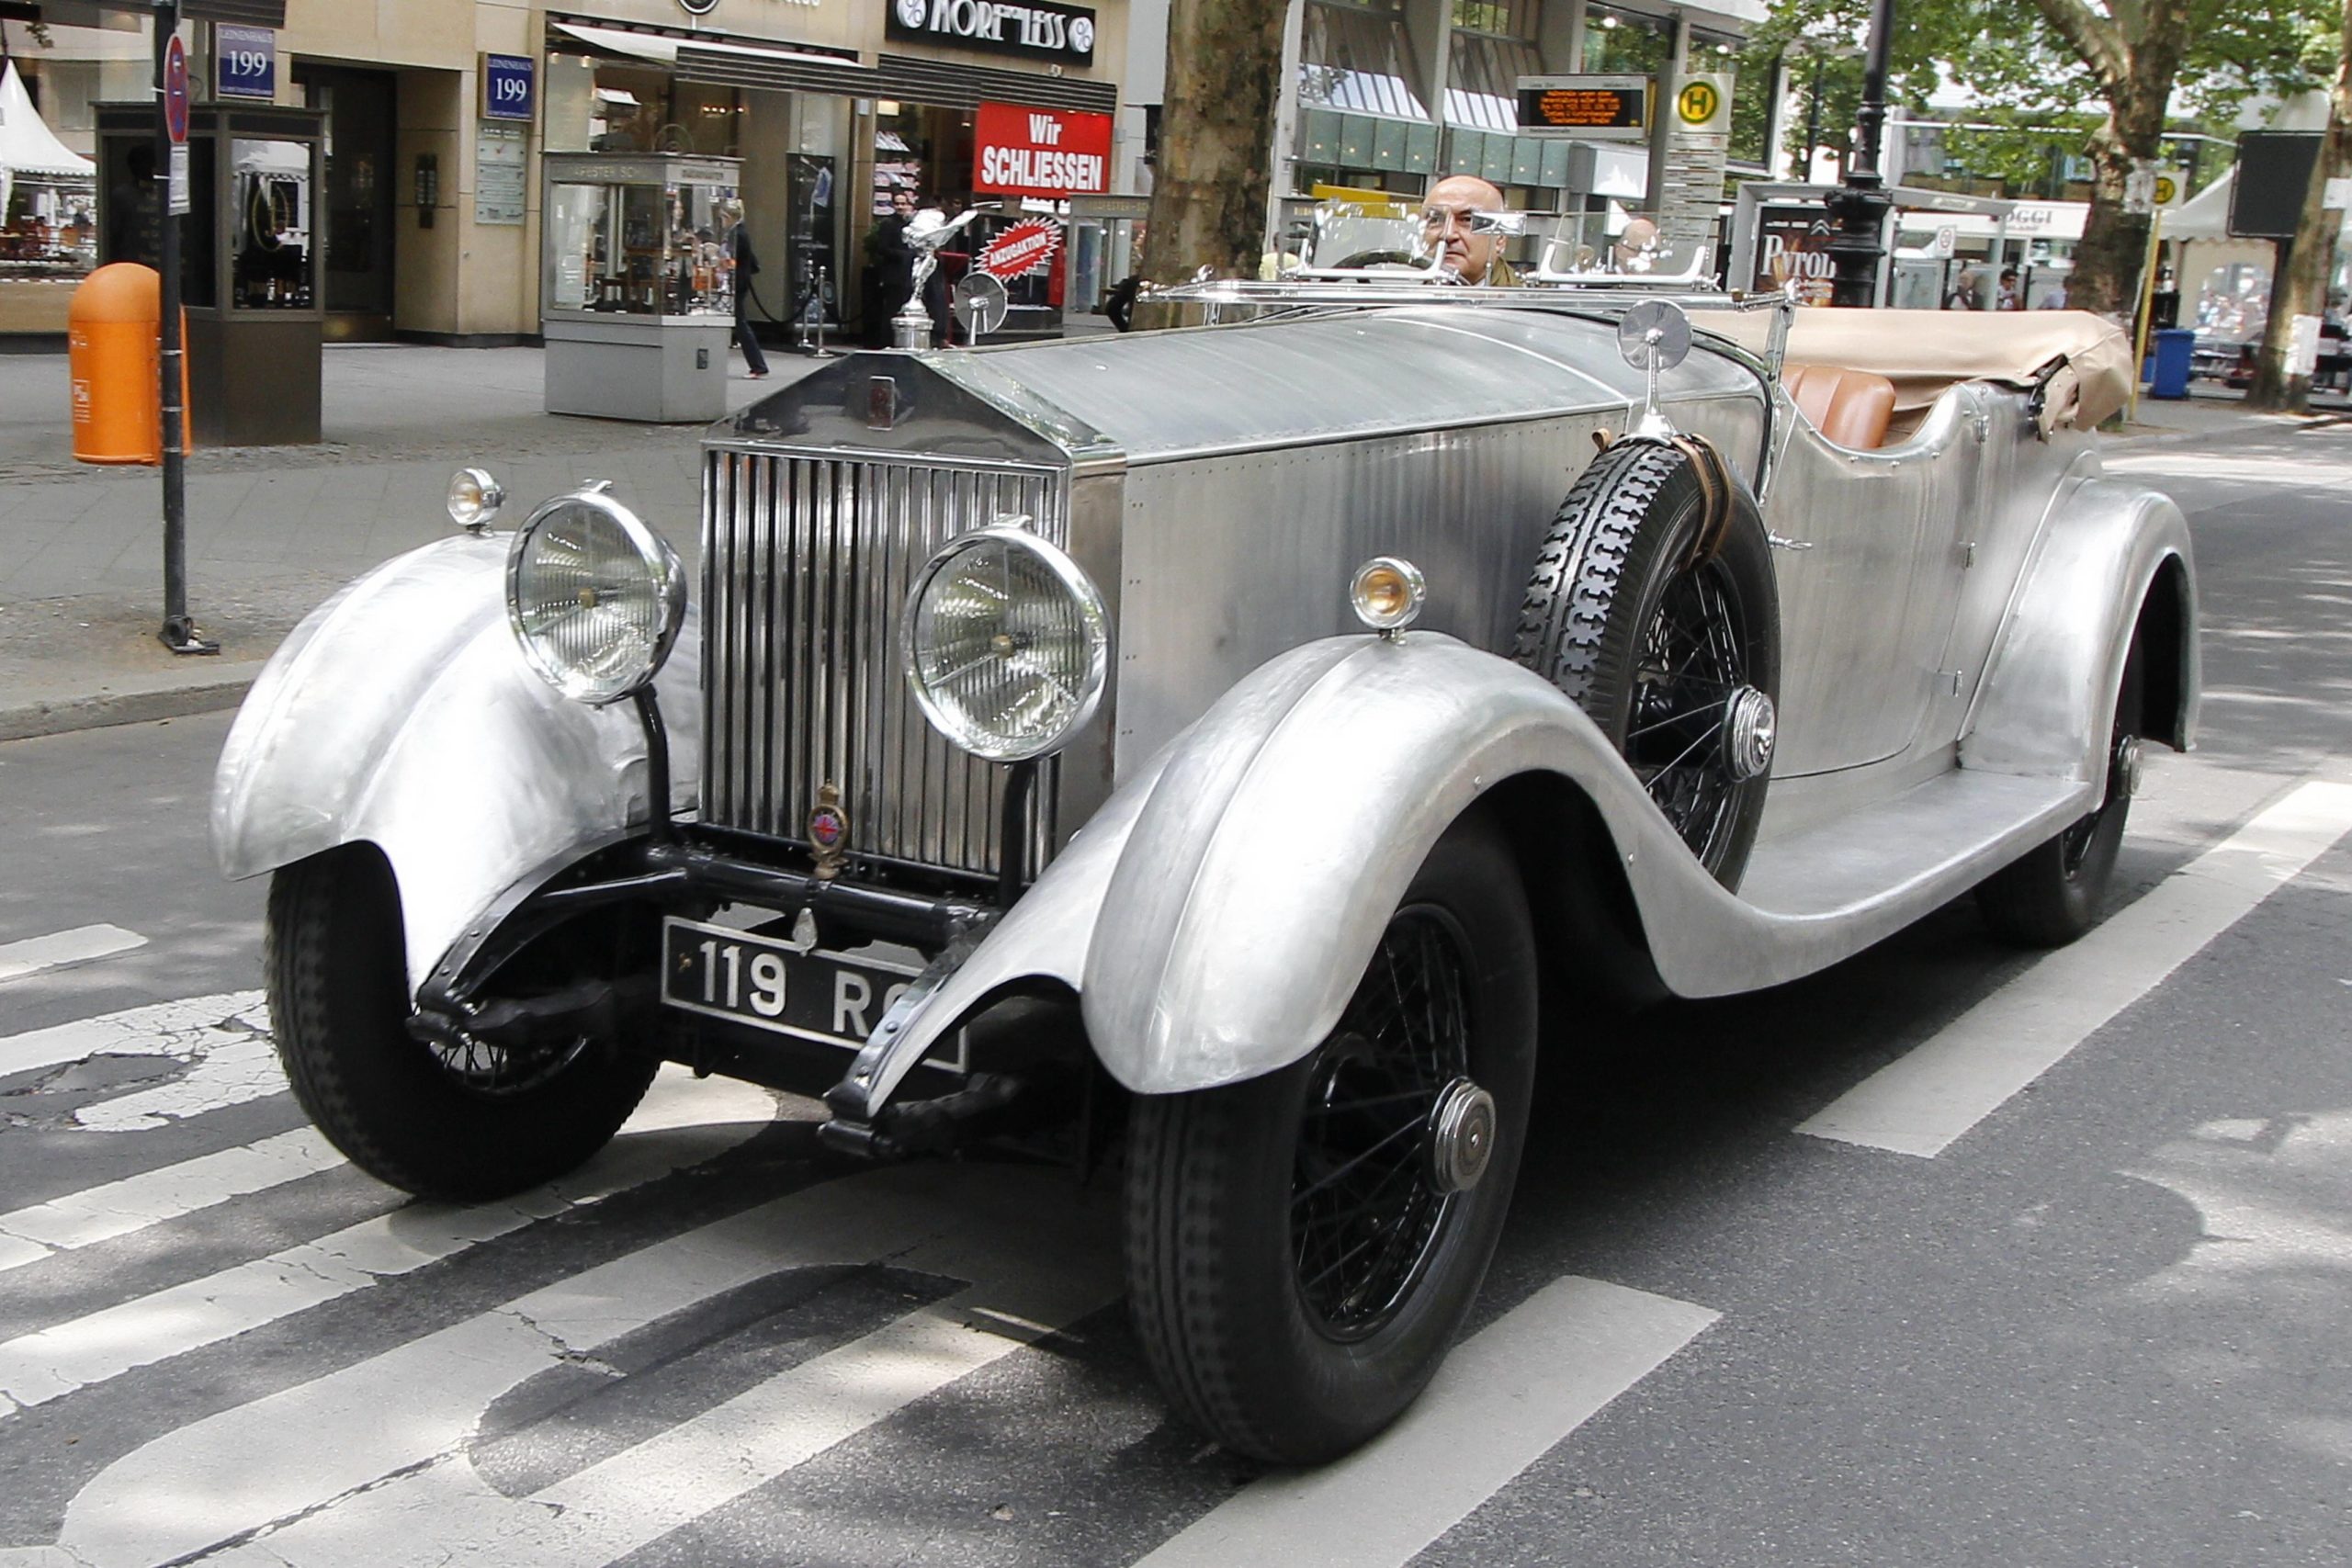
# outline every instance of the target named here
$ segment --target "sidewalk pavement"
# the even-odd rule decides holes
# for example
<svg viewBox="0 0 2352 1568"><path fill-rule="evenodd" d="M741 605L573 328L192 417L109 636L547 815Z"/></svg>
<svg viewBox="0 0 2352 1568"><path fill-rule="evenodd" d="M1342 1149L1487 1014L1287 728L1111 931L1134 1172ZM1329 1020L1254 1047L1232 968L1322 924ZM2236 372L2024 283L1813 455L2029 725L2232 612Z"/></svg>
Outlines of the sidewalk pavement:
<svg viewBox="0 0 2352 1568"><path fill-rule="evenodd" d="M352 345L329 348L322 366L322 442L319 446L198 450L187 461L188 605L198 626L222 645L218 657L175 657L155 639L162 615L160 486L154 468L91 468L72 461L63 355L0 358L0 739L233 707L279 640L318 603L368 567L448 532L444 499L450 472L469 463L487 467L505 486L519 514L543 498L598 478L669 537L692 570L697 554L698 429L574 418L541 412L541 351ZM2300 422L2245 412L2233 394L2140 403L2135 421L2109 444L2122 446L2224 437ZM777 352L768 380L730 373L729 408L739 408L818 367L816 358Z"/></svg>
<svg viewBox="0 0 2352 1568"><path fill-rule="evenodd" d="M281 638L335 588L390 557L448 534L446 485L457 467L485 466L506 488L517 517L542 498L597 479L666 535L692 568L696 556L698 425L666 426L551 415L542 412L542 351L374 345L328 348L322 364L322 443L318 446L192 451L187 470L188 604L192 619L222 648L218 657L175 657L155 639L162 612L161 489L154 468L86 468L72 460L63 355L0 358L0 739L233 706ZM730 370L729 405L737 409L818 367L812 356L774 352L766 380Z"/></svg>

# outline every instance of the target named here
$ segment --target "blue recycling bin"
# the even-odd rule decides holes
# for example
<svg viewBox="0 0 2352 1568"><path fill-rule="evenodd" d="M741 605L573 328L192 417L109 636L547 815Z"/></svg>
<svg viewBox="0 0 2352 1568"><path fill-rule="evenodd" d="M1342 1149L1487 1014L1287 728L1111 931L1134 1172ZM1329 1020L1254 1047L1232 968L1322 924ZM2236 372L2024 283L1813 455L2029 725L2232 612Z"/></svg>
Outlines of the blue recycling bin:
<svg viewBox="0 0 2352 1568"><path fill-rule="evenodd" d="M2154 346L2150 356L2153 367L2149 388L2152 398L2173 400L2187 399L2192 365L2195 333L2190 329L2159 329L2153 333Z"/></svg>

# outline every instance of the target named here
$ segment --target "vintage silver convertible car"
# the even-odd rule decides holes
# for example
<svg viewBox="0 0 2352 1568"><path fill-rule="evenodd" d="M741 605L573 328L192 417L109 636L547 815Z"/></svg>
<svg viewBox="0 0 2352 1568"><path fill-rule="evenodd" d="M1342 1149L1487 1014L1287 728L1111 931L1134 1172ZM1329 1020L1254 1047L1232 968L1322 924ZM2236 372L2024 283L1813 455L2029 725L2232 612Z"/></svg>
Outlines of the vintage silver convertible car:
<svg viewBox="0 0 2352 1568"><path fill-rule="evenodd" d="M1437 288L1376 282L1199 285L1162 299L1220 324L971 352L856 354L708 432L695 585L662 536L597 485L546 501L508 536L485 531L499 496L479 470L452 490L460 532L356 581L302 625L253 690L220 761L212 829L228 875L272 874L267 970L277 1041L301 1103L356 1164L414 1193L474 1198L545 1181L599 1148L666 1058L821 1097L827 1145L876 1158L938 1151L1012 1127L1079 1161L1118 1158L1135 1323L1173 1405L1229 1449L1277 1462L1328 1459L1381 1430L1432 1375L1480 1285L1522 1156L1538 1041L1575 1041L1589 995L1707 998L1774 986L1836 963L1973 889L1993 927L2030 943L2064 942L2097 918L2145 739L2188 745L2199 688L2190 539L2165 497L2104 476L2088 426L2120 400L2121 343L2095 318L1840 312L1612 289Z"/></svg>

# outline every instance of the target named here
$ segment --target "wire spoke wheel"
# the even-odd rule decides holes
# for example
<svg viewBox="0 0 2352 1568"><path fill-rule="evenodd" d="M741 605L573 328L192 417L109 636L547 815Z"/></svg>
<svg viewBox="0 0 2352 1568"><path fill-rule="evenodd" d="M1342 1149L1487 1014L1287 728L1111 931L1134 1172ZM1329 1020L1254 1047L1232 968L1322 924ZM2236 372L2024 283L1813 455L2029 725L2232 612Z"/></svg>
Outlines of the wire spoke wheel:
<svg viewBox="0 0 2352 1568"><path fill-rule="evenodd" d="M2006 940L2033 947L2055 947L2075 940L2096 924L2107 900L2140 773L2140 745L2135 733L2143 722L2144 651L2136 636L2127 653L2109 733L2104 787L2098 806L1983 883L1975 890L1978 904L1993 931Z"/></svg>
<svg viewBox="0 0 2352 1568"><path fill-rule="evenodd" d="M1733 696L1747 685L1747 639L1736 604L1726 589L1721 566L1712 561L1670 578L1643 639L1635 665L1625 756L1679 835L1703 863L1718 860L1733 821L1738 782L1723 764Z"/></svg>
<svg viewBox="0 0 2352 1568"><path fill-rule="evenodd" d="M551 1079L575 1061L591 1043L586 1035L513 1045L462 1032L429 1043L428 1050L445 1073L468 1090L486 1096L498 1097L524 1094Z"/></svg>
<svg viewBox="0 0 2352 1568"><path fill-rule="evenodd" d="M1439 1191L1428 1142L1441 1099L1451 1083L1468 1076L1471 1023L1464 980L1465 959L1460 928L1441 909L1418 907L1396 915L1339 1029L1317 1054L1309 1070L1295 1157L1289 1218L1300 1298L1322 1332L1341 1342L1362 1338L1385 1325L1420 1276L1458 1195Z"/></svg>
<svg viewBox="0 0 2352 1568"><path fill-rule="evenodd" d="M566 1032L512 1044L462 1034L427 1043L413 1035L399 893L390 864L372 846L354 844L299 862L274 874L270 894L265 962L276 1046L296 1098L322 1133L360 1168L413 1194L474 1201L520 1191L572 1169L604 1145L641 1099L659 1064L656 1055ZM548 963L563 969L577 960L549 949ZM605 952L612 944L598 939L582 951ZM616 969L628 954L613 951Z"/></svg>
<svg viewBox="0 0 2352 1568"><path fill-rule="evenodd" d="M1537 557L1514 645L1513 657L1559 687L1616 747L1679 838L1716 880L1736 888L1761 818L1776 729L1779 653L1777 598L1767 536L1752 499L1734 479L1730 498L1712 502L1688 450L1668 443L1640 438L1617 443L1598 456L1569 490ZM1729 509L1719 528L1710 526L1711 507Z"/></svg>
<svg viewBox="0 0 2352 1568"><path fill-rule="evenodd" d="M1138 1338L1171 1404L1227 1450L1271 1463L1316 1464L1350 1451L1396 1419L1430 1380L1471 1307L1499 1235L1525 1135L1534 1066L1536 949L1514 849L1498 829L1476 815L1441 837L1389 915L1334 1027L1291 1065L1218 1087L1134 1098L1125 1155L1128 1293Z"/></svg>

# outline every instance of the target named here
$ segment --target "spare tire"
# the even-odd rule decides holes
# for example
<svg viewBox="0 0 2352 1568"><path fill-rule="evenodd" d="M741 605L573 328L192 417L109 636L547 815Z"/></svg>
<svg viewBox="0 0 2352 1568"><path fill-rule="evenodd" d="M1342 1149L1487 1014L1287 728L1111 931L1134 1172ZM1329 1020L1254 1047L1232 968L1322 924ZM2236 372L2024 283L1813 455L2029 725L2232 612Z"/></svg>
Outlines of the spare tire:
<svg viewBox="0 0 2352 1568"><path fill-rule="evenodd" d="M1736 887L1761 818L1769 779L1778 694L1780 628L1769 537L1752 496L1713 452L1698 443L1634 437L1613 444L1593 460L1566 496L1538 555L1515 642L1514 657L1574 699L1622 754L1692 854L1726 887Z"/></svg>

